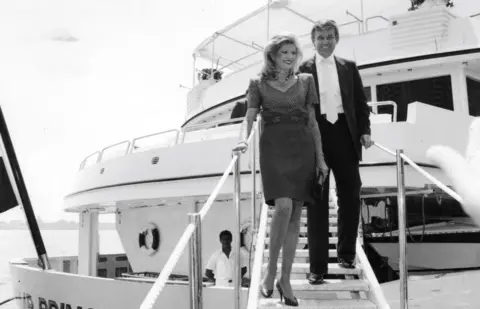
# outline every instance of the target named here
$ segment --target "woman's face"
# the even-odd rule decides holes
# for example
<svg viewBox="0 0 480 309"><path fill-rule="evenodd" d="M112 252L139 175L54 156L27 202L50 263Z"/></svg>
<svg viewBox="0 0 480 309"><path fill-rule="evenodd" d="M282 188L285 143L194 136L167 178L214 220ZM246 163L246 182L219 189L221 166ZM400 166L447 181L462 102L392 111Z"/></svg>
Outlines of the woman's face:
<svg viewBox="0 0 480 309"><path fill-rule="evenodd" d="M293 68L297 59L297 50L294 44L283 44L285 45L281 46L277 53L275 60L276 65L277 69L284 70L289 70Z"/></svg>

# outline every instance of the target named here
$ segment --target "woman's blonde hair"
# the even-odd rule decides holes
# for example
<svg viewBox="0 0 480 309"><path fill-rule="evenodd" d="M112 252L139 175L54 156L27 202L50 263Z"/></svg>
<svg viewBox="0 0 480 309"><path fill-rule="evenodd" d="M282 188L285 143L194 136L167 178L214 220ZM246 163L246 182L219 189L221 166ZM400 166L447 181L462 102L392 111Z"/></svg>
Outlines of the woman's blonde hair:
<svg viewBox="0 0 480 309"><path fill-rule="evenodd" d="M264 50L264 64L260 74L262 79L275 79L277 76L277 70L275 61L277 54L281 47L287 44L293 44L296 48L296 58L294 61L294 66L291 73L294 74L298 69L300 63L302 59L303 55L300 44L297 37L292 33L287 32L283 32L273 36L267 45Z"/></svg>

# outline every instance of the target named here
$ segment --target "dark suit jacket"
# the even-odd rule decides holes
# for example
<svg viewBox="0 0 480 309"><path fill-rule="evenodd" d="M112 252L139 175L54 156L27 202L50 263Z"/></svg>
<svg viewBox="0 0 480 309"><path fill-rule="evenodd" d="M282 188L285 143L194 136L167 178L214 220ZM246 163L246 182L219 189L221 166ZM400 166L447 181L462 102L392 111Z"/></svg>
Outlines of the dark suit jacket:
<svg viewBox="0 0 480 309"><path fill-rule="evenodd" d="M370 119L369 121L370 110L364 93L363 84L357 67L355 62L334 56L335 59L338 75L344 112L348 126L359 160L362 161L362 150L360 142L360 136L364 134L370 134ZM309 73L313 75L315 82L318 97L320 98L318 86L318 77L315 62L315 56L301 64L299 71L303 73ZM316 110L317 122L321 116L320 104Z"/></svg>
<svg viewBox="0 0 480 309"><path fill-rule="evenodd" d="M232 111L230 117L230 119L240 118L241 117L245 117L247 110L247 101L245 100L246 101L241 101L237 102Z"/></svg>

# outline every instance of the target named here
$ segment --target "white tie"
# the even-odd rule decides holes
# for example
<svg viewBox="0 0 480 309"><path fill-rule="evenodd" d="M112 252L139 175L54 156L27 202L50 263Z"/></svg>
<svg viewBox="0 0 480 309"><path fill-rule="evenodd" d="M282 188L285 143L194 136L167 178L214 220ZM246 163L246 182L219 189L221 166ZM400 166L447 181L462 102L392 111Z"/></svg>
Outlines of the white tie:
<svg viewBox="0 0 480 309"><path fill-rule="evenodd" d="M326 95L325 96L326 102L323 103L326 109L326 117L329 122L333 124L337 121L338 115L337 108L334 103L335 102L334 97L334 88L332 83L332 79L334 75L332 72L333 63L332 63L322 57L321 61L322 65L322 70L325 72L322 72L324 90Z"/></svg>

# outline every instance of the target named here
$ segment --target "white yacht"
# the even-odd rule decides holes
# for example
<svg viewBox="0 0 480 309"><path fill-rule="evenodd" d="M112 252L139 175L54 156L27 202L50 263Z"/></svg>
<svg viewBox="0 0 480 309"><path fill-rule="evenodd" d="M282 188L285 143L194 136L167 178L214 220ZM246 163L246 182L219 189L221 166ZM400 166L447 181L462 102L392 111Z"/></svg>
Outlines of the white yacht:
<svg viewBox="0 0 480 309"><path fill-rule="evenodd" d="M19 308L77 309L196 308L191 295L200 295L204 309L280 307L277 294L269 300L259 298L257 288L261 273L264 244L268 244L268 210L262 199L258 152L253 152L260 130L254 130L248 153L232 158L232 149L238 142L241 118L230 118L233 107L244 98L249 79L259 73L262 59L262 49L271 35L284 29L299 35L306 59L314 54L309 32L314 21L346 10L338 1L297 0L293 1L272 1L207 38L194 51L193 86L186 99L187 111L185 123L178 129L157 133L108 146L87 157L80 164L72 190L65 198L65 211L79 213L79 256L59 257L26 258L10 262L13 287ZM372 139L390 149L402 149L414 162L449 187L449 180L425 158L425 152L431 145L444 144L463 152L466 146L466 133L474 116L480 116L480 22L474 18L456 16L441 0L439 5L427 0L420 8L390 16L369 16L358 18L349 12L339 21L342 36L335 54L357 61L371 107ZM326 285L309 286L304 278L308 270L308 252L304 247L307 239L302 236L293 270L295 275L294 289L302 308L400 308L404 294L399 294L399 281L376 277L382 271L377 259L385 261L396 277L399 262L396 196L397 196L396 158L376 147L365 152L361 167L363 207L362 213L363 223L358 247L357 268L347 271L331 263ZM460 308L480 308L480 298L475 291L480 275L480 253L479 228L473 225L455 202L409 165L405 165L405 181L408 213L408 265L410 269L447 270L451 272L409 277L408 301L412 308ZM218 236L221 230L232 230L236 247L243 239L242 250L249 254L251 262L247 273L254 288L242 287L218 287L207 281L194 285L212 253L219 248ZM109 212L116 215L116 229L126 252L113 255L99 255L98 217ZM188 221L198 218L187 214L200 212L202 220L198 229ZM331 244L335 244L335 213L332 209ZM184 249L192 234L198 236L199 229L202 238L193 238L190 250ZM236 196L233 188L238 188L234 175L240 180L241 195ZM374 21L378 25L374 31L368 28ZM366 249L366 255L360 244L362 239ZM335 208L335 193L331 206Z"/></svg>

